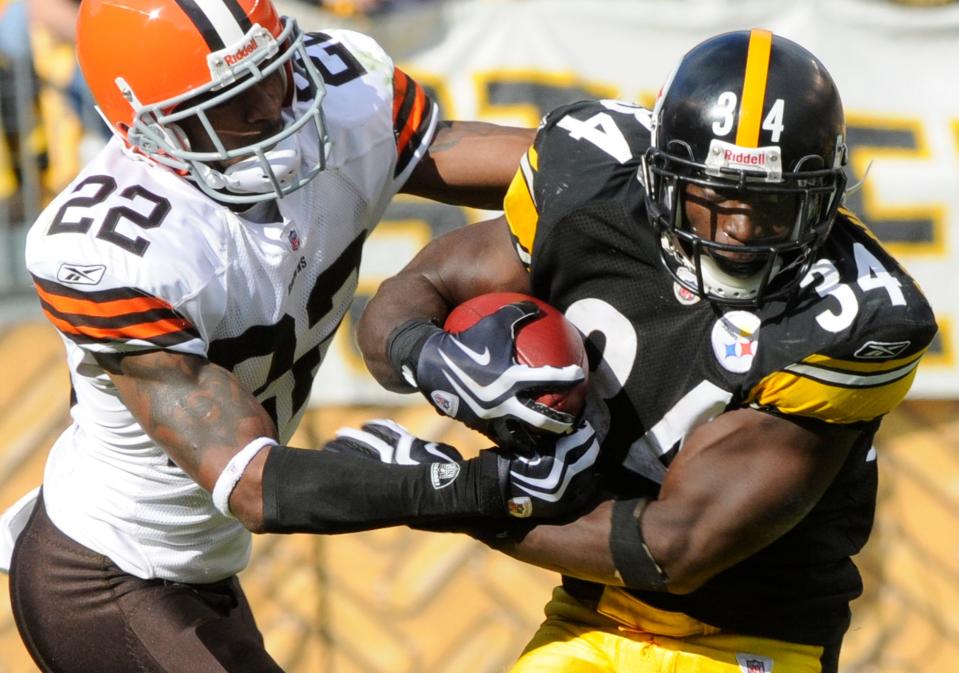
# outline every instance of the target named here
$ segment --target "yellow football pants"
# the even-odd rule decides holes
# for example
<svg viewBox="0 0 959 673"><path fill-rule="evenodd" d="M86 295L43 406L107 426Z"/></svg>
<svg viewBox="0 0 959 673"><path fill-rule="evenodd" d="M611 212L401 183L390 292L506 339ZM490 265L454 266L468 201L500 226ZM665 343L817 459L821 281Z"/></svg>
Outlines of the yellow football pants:
<svg viewBox="0 0 959 673"><path fill-rule="evenodd" d="M823 648L768 639L726 633L682 614L658 610L615 588L608 588L596 610L578 602L561 588L556 588L546 608L546 619L525 649L510 673L771 673L820 673Z"/></svg>

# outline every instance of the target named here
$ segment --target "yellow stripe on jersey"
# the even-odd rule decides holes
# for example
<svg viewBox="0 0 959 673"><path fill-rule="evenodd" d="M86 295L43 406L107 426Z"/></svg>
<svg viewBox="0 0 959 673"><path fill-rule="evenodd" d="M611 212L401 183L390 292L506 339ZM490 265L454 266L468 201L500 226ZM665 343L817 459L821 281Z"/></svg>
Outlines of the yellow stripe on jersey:
<svg viewBox="0 0 959 673"><path fill-rule="evenodd" d="M859 360L853 361L828 357L823 355L814 354L806 357L801 364L818 367L835 372L859 373L864 374L894 373L902 368L910 365L914 367L925 351L914 353L908 356L896 359L874 360Z"/></svg>
<svg viewBox="0 0 959 673"><path fill-rule="evenodd" d="M754 148L758 146L764 100L767 82L772 40L772 33L765 30L753 29L750 34L743 88L741 100L739 121L735 145Z"/></svg>
<svg viewBox="0 0 959 673"><path fill-rule="evenodd" d="M535 148L530 148L521 160L519 168L510 185L504 200L504 214L509 225L510 230L519 248L518 252L524 264L529 264L538 223L538 212L533 195L533 182L538 160Z"/></svg>
<svg viewBox="0 0 959 673"><path fill-rule="evenodd" d="M765 377L750 392L747 403L763 407L773 407L784 413L816 418L831 423L849 423L872 420L889 412L902 401L912 384L922 352L901 359L878 362L855 362L814 355Z"/></svg>
<svg viewBox="0 0 959 673"><path fill-rule="evenodd" d="M538 154L535 147L530 147L525 156L533 172L537 172L539 170L538 163ZM532 188L532 181L531 176L528 183Z"/></svg>

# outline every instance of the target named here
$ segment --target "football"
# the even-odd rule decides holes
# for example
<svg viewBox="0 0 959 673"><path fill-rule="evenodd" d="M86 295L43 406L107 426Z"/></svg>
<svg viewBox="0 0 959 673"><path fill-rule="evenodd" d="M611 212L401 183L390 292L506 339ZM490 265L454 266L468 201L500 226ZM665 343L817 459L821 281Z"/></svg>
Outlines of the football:
<svg viewBox="0 0 959 673"><path fill-rule="evenodd" d="M542 314L519 326L516 336L516 358L518 362L531 366L552 366L561 367L573 364L580 366L587 377L589 369L587 356L582 336L576 327L566 319L562 312L542 300L525 294L508 292L495 292L475 297L455 307L444 322L444 330L453 333L458 333L470 327L481 319L505 305L522 301L531 301L539 307ZM585 378L582 382L571 388L563 390L545 390L534 397L535 401L558 411L578 416L584 407L589 379Z"/></svg>

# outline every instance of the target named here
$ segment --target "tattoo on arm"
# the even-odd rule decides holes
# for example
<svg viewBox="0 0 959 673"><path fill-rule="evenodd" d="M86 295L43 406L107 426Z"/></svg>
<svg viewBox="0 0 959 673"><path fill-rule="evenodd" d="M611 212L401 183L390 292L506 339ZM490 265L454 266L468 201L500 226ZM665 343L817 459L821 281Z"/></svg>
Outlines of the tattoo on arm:
<svg viewBox="0 0 959 673"><path fill-rule="evenodd" d="M276 437L276 429L270 417L252 394L246 390L232 373L200 357L161 351L129 355L108 362L97 358L111 375L123 401L149 436L161 446L175 463L206 489L211 490L220 472L233 455L252 440L264 436Z"/></svg>
<svg viewBox="0 0 959 673"><path fill-rule="evenodd" d="M466 122L443 120L437 123L434 139L430 145L430 153L435 154L455 149L462 141L477 139L481 140L499 137L515 139L518 147L524 150L531 144L534 136L534 130L530 129L514 127L507 127L488 123L476 122Z"/></svg>
<svg viewBox="0 0 959 673"><path fill-rule="evenodd" d="M448 203L496 210L501 208L504 195L519 165L520 159L534 139L535 130L480 122L452 121L440 121L426 154L414 170L401 191Z"/></svg>
<svg viewBox="0 0 959 673"><path fill-rule="evenodd" d="M434 140L429 147L432 154L448 151L456 147L466 134L461 126L452 121L445 120L438 122ZM488 131L484 133L481 128L471 135L489 135Z"/></svg>

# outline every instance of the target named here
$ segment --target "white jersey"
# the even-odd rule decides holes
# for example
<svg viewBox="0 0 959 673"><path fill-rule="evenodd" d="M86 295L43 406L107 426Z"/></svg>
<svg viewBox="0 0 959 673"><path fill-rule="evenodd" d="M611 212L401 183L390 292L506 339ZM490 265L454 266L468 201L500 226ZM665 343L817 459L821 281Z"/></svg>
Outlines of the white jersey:
<svg viewBox="0 0 959 673"><path fill-rule="evenodd" d="M323 107L330 144L327 166L311 183L283 198L237 213L203 195L199 189L174 173L131 155L115 138L45 210L27 236L26 259L45 313L62 335L66 348L74 399L71 425L56 442L47 461L43 490L48 515L63 532L135 576L195 583L216 581L240 571L248 561L251 535L240 523L214 509L210 494L189 478L141 428L92 354L161 349L202 356L232 371L274 417L281 442L288 441L303 414L313 380L325 352L355 293L362 244L433 138L436 108L418 85L402 73L371 38L340 30L307 35L308 49L328 85ZM306 166L316 159L321 144L314 126L305 125L297 137Z"/></svg>

